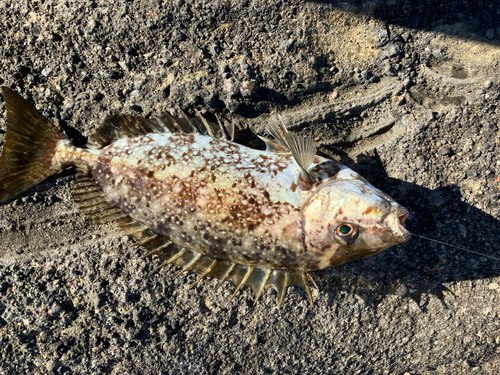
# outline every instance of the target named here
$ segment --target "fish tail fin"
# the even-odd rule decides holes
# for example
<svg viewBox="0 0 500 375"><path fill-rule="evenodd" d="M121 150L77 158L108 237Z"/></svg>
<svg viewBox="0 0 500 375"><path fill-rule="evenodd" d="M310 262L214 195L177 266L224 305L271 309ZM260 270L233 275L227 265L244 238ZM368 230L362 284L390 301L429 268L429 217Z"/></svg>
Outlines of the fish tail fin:
<svg viewBox="0 0 500 375"><path fill-rule="evenodd" d="M6 131L0 163L0 203L24 192L54 174L58 173L64 169L60 163L54 163L53 159L59 141L64 140L71 141L53 124L39 113L36 108L11 89L7 87L2 87L3 96L6 103L7 114Z"/></svg>

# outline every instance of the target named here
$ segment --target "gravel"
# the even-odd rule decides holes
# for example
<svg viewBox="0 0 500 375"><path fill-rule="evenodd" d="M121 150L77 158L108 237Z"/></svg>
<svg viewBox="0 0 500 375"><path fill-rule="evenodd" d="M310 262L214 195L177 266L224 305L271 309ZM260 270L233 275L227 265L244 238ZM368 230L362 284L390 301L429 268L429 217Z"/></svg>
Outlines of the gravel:
<svg viewBox="0 0 500 375"><path fill-rule="evenodd" d="M204 280L192 289L193 273L174 280L175 266L156 270L159 260L141 259L142 250L115 225L95 225L80 214L70 195L74 169L50 178L17 199L0 205L0 373L67 374L75 373L184 374L265 374L276 373L381 374L495 374L500 366L500 261L486 257L500 255L500 150L499 7L495 2L419 1L268 2L180 1L74 1L21 2L5 0L0 3L0 84L17 90L81 146L106 116L123 113L149 117L180 108L193 115L196 109L213 122L217 116L237 124L236 141L256 147L264 146L252 133L264 134L271 114L279 112L293 131L313 138L322 154L343 161L412 211L406 225L414 233L481 252L483 256L415 237L378 255L314 273L319 290L313 290L314 306L301 289L291 288L280 311L276 306L276 292L268 289L255 305L247 287L228 303L233 290L228 282L215 292L216 280ZM0 101L0 145L5 135L5 103Z"/></svg>

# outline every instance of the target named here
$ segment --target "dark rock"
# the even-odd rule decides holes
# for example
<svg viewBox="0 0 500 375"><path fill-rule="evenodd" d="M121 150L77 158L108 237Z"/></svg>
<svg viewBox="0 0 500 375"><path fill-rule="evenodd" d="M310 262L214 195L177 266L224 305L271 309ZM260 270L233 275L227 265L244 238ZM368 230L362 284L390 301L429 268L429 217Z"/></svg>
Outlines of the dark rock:
<svg viewBox="0 0 500 375"><path fill-rule="evenodd" d="M113 79L117 79L121 78L121 74L116 71L109 69L107 69L103 71L103 74L105 78Z"/></svg>

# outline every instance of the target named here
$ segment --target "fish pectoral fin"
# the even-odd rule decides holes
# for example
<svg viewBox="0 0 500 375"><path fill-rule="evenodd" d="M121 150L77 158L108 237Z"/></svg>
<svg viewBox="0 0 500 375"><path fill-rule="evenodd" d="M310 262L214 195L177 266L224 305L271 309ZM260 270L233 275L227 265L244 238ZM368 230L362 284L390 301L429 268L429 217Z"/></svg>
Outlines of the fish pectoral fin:
<svg viewBox="0 0 500 375"><path fill-rule="evenodd" d="M314 159L316 151L316 148L312 139L308 137L303 137L288 131L280 115L278 115L279 121L269 125L269 131L279 144L279 146L286 148L291 152L301 171L299 182L303 190L307 190L311 188L314 182L308 172L308 168L312 163Z"/></svg>
<svg viewBox="0 0 500 375"><path fill-rule="evenodd" d="M295 160L304 171L306 171L312 163L315 155L316 149L313 140L310 138L300 136L294 133L289 132L285 134L285 138Z"/></svg>
<svg viewBox="0 0 500 375"><path fill-rule="evenodd" d="M266 151L280 153L290 153L290 151L288 148L281 145L267 138L260 136L258 136L261 140L265 142L266 146Z"/></svg>
<svg viewBox="0 0 500 375"><path fill-rule="evenodd" d="M289 132L288 131L282 120L280 115L278 115L278 119L281 121L271 121L268 126L268 130L270 134L274 137L275 141L282 147L286 149L290 152L291 151L289 146L286 141L285 136L285 134Z"/></svg>
<svg viewBox="0 0 500 375"><path fill-rule="evenodd" d="M315 155L316 149L313 141L309 138L301 137L293 133L286 133L285 137L295 160L299 166L301 170L299 178L299 183L303 191L311 189L313 185L313 181L307 170L310 165L311 165Z"/></svg>

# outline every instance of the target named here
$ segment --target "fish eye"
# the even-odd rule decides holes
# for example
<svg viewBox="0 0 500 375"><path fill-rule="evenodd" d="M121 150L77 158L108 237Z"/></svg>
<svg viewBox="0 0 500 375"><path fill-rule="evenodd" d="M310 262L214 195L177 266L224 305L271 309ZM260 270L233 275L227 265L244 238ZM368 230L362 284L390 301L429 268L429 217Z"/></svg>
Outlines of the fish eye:
<svg viewBox="0 0 500 375"><path fill-rule="evenodd" d="M357 227L353 224L344 222L338 225L335 229L333 233L333 238L338 244L342 246L346 246L350 244L355 241L358 236L359 232Z"/></svg>

